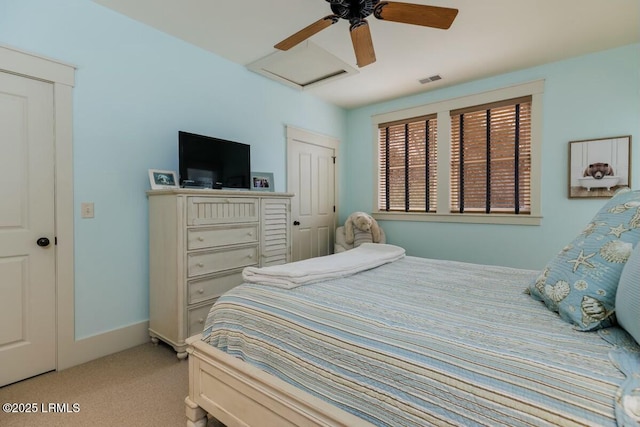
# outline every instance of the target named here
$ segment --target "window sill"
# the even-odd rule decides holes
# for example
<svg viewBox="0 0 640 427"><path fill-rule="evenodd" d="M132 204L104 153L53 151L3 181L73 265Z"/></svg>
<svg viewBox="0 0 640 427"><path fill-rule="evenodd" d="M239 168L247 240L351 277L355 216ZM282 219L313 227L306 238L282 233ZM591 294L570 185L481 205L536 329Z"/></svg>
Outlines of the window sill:
<svg viewBox="0 0 640 427"><path fill-rule="evenodd" d="M428 213L406 212L375 212L371 215L377 220L404 221L433 222L464 223L489 224L516 225L522 225L537 226L541 224L542 216L530 215L494 214L458 214L452 213L448 214Z"/></svg>

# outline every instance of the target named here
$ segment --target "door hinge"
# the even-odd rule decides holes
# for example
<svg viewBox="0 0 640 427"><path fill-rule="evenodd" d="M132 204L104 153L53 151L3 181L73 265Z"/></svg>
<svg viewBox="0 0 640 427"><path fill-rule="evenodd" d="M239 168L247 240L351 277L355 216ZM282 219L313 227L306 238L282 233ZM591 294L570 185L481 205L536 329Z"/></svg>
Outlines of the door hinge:
<svg viewBox="0 0 640 427"><path fill-rule="evenodd" d="M336 207L334 204L333 209L334 214L336 211Z"/></svg>
<svg viewBox="0 0 640 427"><path fill-rule="evenodd" d="M54 245L57 245L58 241L57 240L57 236L55 236L54 239Z"/></svg>
<svg viewBox="0 0 640 427"><path fill-rule="evenodd" d="M332 156L333 162L333 164L336 164L336 156Z"/></svg>

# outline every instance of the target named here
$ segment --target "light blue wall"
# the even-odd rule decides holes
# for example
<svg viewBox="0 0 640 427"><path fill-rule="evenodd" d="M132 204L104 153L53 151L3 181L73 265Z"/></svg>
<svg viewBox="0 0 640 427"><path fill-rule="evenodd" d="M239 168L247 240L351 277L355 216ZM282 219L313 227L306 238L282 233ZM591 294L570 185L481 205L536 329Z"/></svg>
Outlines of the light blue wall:
<svg viewBox="0 0 640 427"><path fill-rule="evenodd" d="M381 221L390 242L405 247L410 255L539 269L581 230L604 202L602 199L567 199L568 141L632 134L632 188L640 189L640 57L640 45L636 44L537 67L348 111L348 142L345 160L350 166L346 173L346 189L341 194L341 222L352 211L372 211L374 190L371 181L375 180L374 161L374 139L371 119L373 115L541 79L545 80L542 145L542 211L544 218L541 226L518 226Z"/></svg>
<svg viewBox="0 0 640 427"><path fill-rule="evenodd" d="M88 0L0 0L0 43L76 65L77 69L74 97L75 296L76 314L76 338L82 338L143 321L148 319L148 236L146 191L149 187L147 172L149 168L177 170L177 131L184 130L252 144L252 169L273 172L277 191L285 191L285 124L345 139L347 114L341 109L247 71L242 67L120 15ZM79 219L80 202L95 202L95 219Z"/></svg>

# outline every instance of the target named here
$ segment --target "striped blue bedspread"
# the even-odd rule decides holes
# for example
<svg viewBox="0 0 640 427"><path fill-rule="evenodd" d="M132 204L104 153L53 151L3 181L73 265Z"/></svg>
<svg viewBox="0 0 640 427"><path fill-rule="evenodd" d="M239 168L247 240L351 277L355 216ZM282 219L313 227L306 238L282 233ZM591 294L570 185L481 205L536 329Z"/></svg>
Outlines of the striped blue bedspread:
<svg viewBox="0 0 640 427"><path fill-rule="evenodd" d="M243 284L222 296L212 309L206 322L202 340L372 423L381 426L426 426L430 425L487 426L615 426L614 395L626 377L609 361L610 345L595 332L579 332L523 292L527 284L537 273L533 271L409 257L353 276L287 289L255 284Z"/></svg>

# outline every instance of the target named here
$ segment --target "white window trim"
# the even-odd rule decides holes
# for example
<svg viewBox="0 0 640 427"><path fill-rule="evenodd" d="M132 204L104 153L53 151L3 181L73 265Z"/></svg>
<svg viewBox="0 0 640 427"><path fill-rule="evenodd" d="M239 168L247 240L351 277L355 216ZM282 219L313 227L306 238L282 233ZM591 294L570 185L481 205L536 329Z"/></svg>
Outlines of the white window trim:
<svg viewBox="0 0 640 427"><path fill-rule="evenodd" d="M541 182L542 122L542 100L544 89L544 79L499 89L451 99L387 113L372 116L372 131L374 142L374 173L376 177L374 184L373 215L376 219L385 220L500 224L521 225L539 225L542 219L540 190ZM457 109L519 97L532 95L531 117L531 213L526 215L502 214L473 214L469 213L459 214L450 212L450 184L451 124L450 111ZM379 124L437 113L438 129L438 166L437 213L387 212L378 209L379 181L378 128Z"/></svg>

